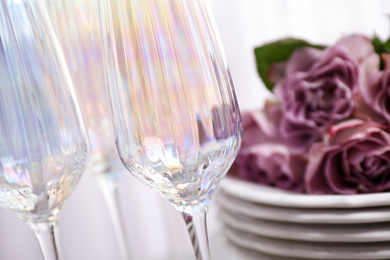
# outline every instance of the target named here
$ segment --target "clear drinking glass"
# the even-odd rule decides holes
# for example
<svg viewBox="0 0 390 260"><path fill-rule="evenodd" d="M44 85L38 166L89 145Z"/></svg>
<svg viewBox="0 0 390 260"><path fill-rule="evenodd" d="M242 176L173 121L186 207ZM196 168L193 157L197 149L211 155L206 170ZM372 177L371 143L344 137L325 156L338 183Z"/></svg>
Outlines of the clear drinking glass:
<svg viewBox="0 0 390 260"><path fill-rule="evenodd" d="M59 255L55 237L57 219L64 202L78 182L88 157L88 140L79 109L77 104L71 79L66 64L43 3L38 0L0 0L0 206L15 213L30 225L39 241L43 255L45 260L58 259Z"/></svg>
<svg viewBox="0 0 390 260"><path fill-rule="evenodd" d="M76 92L87 128L91 146L90 159L86 171L95 177L104 196L112 222L121 259L130 259L130 254L120 205L118 183L124 170L116 151L107 95L103 64L99 17L98 0L45 0L53 26L63 48L65 56L73 81L77 83Z"/></svg>
<svg viewBox="0 0 390 260"><path fill-rule="evenodd" d="M182 215L187 225L197 259L208 260L209 256L206 223L206 213L212 197L220 181L228 170L240 147L242 134L241 119L230 74L222 53L217 36L205 4L204 0L120 0L116 1L102 0L101 12L102 32L104 45L109 91L118 152L124 164L130 172L170 201Z"/></svg>

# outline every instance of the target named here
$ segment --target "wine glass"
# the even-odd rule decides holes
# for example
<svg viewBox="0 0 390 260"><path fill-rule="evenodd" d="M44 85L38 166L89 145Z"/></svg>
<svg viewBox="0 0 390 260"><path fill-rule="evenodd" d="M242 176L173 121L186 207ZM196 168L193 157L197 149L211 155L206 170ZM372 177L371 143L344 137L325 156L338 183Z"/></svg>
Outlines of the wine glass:
<svg viewBox="0 0 390 260"><path fill-rule="evenodd" d="M241 119L229 71L224 59L213 24L204 0L162 0L154 1L132 0L121 0L115 1L103 0L101 8L101 21L109 91L117 149L122 161L130 172L171 202L182 215L187 225L197 259L208 260L209 256L206 222L206 215L211 199L223 177L231 165L240 147L242 134Z"/></svg>
<svg viewBox="0 0 390 260"><path fill-rule="evenodd" d="M118 183L125 169L121 163L116 151L109 109L104 73L99 21L98 0L45 0L53 26L60 41L73 81L77 82L76 95L79 101L81 110L86 124L91 146L90 158L86 172L92 174L97 181L105 199L112 222L121 259L130 259L130 253L120 206Z"/></svg>
<svg viewBox="0 0 390 260"><path fill-rule="evenodd" d="M79 109L75 97L71 79L62 53L47 15L47 11L40 0L9 0L0 2L0 206L15 213L29 224L38 240L45 260L58 259L59 255L56 239L56 229L58 216L64 202L78 182L88 157L88 140Z"/></svg>

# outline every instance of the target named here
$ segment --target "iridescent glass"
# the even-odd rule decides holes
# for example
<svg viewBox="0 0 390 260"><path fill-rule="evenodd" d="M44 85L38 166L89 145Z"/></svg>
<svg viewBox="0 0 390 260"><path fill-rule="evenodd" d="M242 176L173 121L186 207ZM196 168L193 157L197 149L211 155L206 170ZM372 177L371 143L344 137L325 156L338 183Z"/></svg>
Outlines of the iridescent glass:
<svg viewBox="0 0 390 260"><path fill-rule="evenodd" d="M103 65L98 6L98 0L46 0L50 17L64 51L66 60L76 87L76 94L86 123L91 144L91 154L89 163L86 171L95 177L104 196L112 220L121 259L130 259L130 254L120 207L118 184L121 174L125 170L119 159L115 147L107 95Z"/></svg>
<svg viewBox="0 0 390 260"><path fill-rule="evenodd" d="M61 207L79 180L88 156L88 140L75 96L71 79L57 39L52 28L45 8L39 0L9 0L0 2L0 206L15 213L29 224L38 238L45 259L58 259L58 250L55 244L55 227Z"/></svg>
<svg viewBox="0 0 390 260"><path fill-rule="evenodd" d="M197 259L209 260L206 224L206 213L212 197L220 181L228 170L240 147L242 134L241 119L229 71L224 59L215 31L204 0L120 0L116 1L102 0L101 19L109 90L118 152L123 162L130 172L171 202L183 216L190 233Z"/></svg>

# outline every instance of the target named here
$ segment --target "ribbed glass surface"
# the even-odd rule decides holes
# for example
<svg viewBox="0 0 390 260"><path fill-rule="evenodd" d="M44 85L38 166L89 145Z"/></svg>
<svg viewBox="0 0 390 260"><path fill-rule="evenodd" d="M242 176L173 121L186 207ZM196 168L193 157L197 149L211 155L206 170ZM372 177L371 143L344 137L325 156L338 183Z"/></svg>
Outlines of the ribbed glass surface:
<svg viewBox="0 0 390 260"><path fill-rule="evenodd" d="M108 102L106 85L103 66L103 60L99 22L99 15L98 0L45 0L53 26L63 48L72 79L75 84L75 90L77 95L87 128L91 145L91 153L88 173L110 173L114 178L117 171L111 171L112 163L118 161L118 157L116 152Z"/></svg>
<svg viewBox="0 0 390 260"><path fill-rule="evenodd" d="M208 206L210 200L221 179L225 175L237 153L241 142L241 119L230 75L221 52L217 38L203 1L197 0L156 0L152 1L128 0L126 1L105 1L102 17L103 23L103 36L105 43L110 92L117 146L120 155L127 168L137 177L167 198L181 211L186 211L190 205Z"/></svg>
<svg viewBox="0 0 390 260"><path fill-rule="evenodd" d="M20 216L33 221L39 218L54 217L58 212L59 208L72 190L79 178L87 158L88 150L88 142L77 105L74 101L73 87L64 61L59 51L57 42L50 27L46 16L38 1L21 1L12 0L0 2L0 206L17 212Z"/></svg>

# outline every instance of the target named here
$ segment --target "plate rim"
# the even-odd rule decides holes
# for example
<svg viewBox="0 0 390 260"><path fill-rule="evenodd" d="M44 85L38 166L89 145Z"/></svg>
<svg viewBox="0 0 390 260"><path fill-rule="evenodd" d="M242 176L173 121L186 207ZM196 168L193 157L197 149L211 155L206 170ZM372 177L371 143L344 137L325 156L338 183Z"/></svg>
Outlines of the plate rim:
<svg viewBox="0 0 390 260"><path fill-rule="evenodd" d="M374 193L367 194L345 195L334 194L321 195L299 194L286 191L276 188L248 182L227 176L228 177L223 178L220 185L220 189L234 197L237 197L247 201L280 207L299 208L358 208L369 207L390 206L390 192Z"/></svg>
<svg viewBox="0 0 390 260"><path fill-rule="evenodd" d="M293 208L281 207L273 205L257 203L245 200L231 195L222 190L218 194L216 200L219 207L227 211L237 214L256 219L273 220L283 222L315 224L361 224L365 223L390 222L390 206L375 207L367 208L336 208L332 209L316 208Z"/></svg>
<svg viewBox="0 0 390 260"><path fill-rule="evenodd" d="M332 224L327 225L321 224L312 224L306 225L301 223L297 225L297 223L275 221L254 219L248 217L242 218L236 214L221 209L218 214L225 225L244 233L277 239L307 242L328 242L332 243L336 242L343 243L390 242L390 225L388 222L378 223L374 223L373 227L364 227L360 230L359 224L352 225ZM387 227L377 227L381 224L387 225ZM294 233L300 236L293 236ZM337 233L333 233L336 229ZM369 223L365 225L371 225Z"/></svg>
<svg viewBox="0 0 390 260"><path fill-rule="evenodd" d="M288 241L289 243L282 239L269 238L257 235L247 234L233 229L229 227L224 227L223 232L227 239L233 244L253 250L257 252L266 253L271 255L289 257L293 257L305 259L325 259L329 260L334 259L353 259L357 260L380 259L389 259L390 255L390 241L384 242L368 243L373 245L371 248L367 245L364 252L364 243L357 243L361 246L352 246L353 243L325 242L321 243L322 242L295 241ZM334 244L333 248L329 247Z"/></svg>

